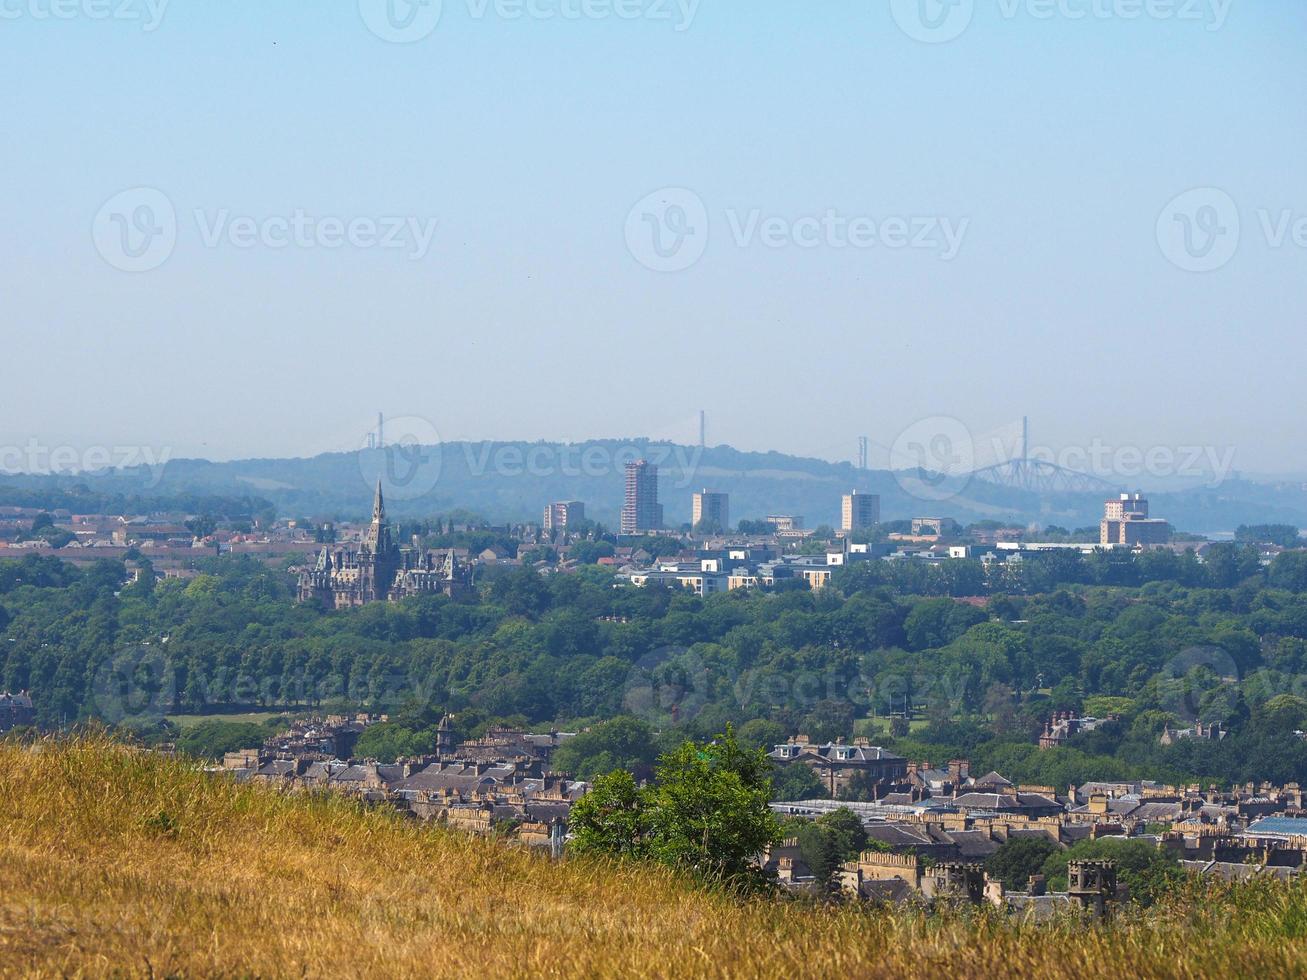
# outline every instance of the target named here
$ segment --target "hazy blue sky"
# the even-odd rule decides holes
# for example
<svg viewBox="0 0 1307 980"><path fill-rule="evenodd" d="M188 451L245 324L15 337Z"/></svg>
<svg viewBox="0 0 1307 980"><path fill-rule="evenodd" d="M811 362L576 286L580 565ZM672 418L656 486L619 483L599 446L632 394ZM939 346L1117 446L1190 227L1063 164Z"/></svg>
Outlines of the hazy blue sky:
<svg viewBox="0 0 1307 980"><path fill-rule="evenodd" d="M1298 0L957 0L843 2L603 0L445 0L442 8L360 3L182 2L151 10L144 0L0 0L0 169L5 181L0 259L0 354L5 364L0 446L143 444L193 456L299 455L358 446L375 412L426 418L442 438L695 437L698 408L708 409L711 441L850 459L863 432L883 464L887 447L956 419L983 443L1028 413L1041 446L1233 447L1244 471L1307 469L1300 371L1307 345L1307 7ZM341 230L309 218L354 223L351 245L329 247Z"/></svg>

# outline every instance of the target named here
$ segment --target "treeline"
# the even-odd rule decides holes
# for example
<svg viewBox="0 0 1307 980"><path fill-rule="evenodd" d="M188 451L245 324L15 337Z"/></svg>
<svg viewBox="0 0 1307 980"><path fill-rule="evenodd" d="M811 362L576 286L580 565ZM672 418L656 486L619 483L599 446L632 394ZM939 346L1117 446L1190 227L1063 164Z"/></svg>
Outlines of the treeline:
<svg viewBox="0 0 1307 980"><path fill-rule="evenodd" d="M1114 550L1096 550L1087 555L1073 549L1019 554L1019 560L987 563L979 560L861 562L845 566L835 575L835 585L845 594L885 585L906 594L962 597L1001 594L1035 595L1068 585L1139 587L1152 583L1173 583L1194 588L1230 589L1249 582L1296 591L1307 590L1307 552L1289 551L1277 555L1269 566L1263 566L1259 548L1252 544L1219 543L1208 546L1200 560L1193 549L1178 554L1167 549L1137 553Z"/></svg>
<svg viewBox="0 0 1307 980"><path fill-rule="evenodd" d="M63 510L81 514L116 514L184 513L209 516L223 520L272 520L277 510L270 501L260 497L178 492L151 494L133 491L129 493L90 489L86 484L70 483L55 477L43 478L25 478L24 486L0 485L0 505L48 511Z"/></svg>
<svg viewBox="0 0 1307 980"><path fill-rule="evenodd" d="M697 597L685 593L619 586L603 567L543 577L529 568L485 575L470 602L433 597L328 614L294 604L290 577L246 558L207 559L194 579L126 582L123 565L106 561L80 571L49 558L0 563L0 688L32 691L42 726L56 726L93 718L140 726L172 713L242 708L412 707L573 731L615 717L633 721L616 746L594 737L569 763L588 772L602 771L605 758L625 767L632 745L653 745L652 732L707 738L733 724L757 746L799 731L820 739L864 733L910 757L940 762L960 755L1019 780L1049 784L1113 777L1307 780L1307 743L1293 734L1307 726L1307 596L1298 577L1301 555L1286 552L1266 569L1233 547L1196 566L1200 581L1152 580L1141 586L1051 582L1038 594L999 594L963 602L877 579L899 567L882 562L845 569L831 589ZM1049 713L1064 710L1120 717L1059 750L1039 752L1033 744ZM1184 727L1196 721L1225 723L1230 734L1222 741L1158 742L1163 726ZM1022 568L1050 567L1075 578L1102 565L1034 555Z"/></svg>

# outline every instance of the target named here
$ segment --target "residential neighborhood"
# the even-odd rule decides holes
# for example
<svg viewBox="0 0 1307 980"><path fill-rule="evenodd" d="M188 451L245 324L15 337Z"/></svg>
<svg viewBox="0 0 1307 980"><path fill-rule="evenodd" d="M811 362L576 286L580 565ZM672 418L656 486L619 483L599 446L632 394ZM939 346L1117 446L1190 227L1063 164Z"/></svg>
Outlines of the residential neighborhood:
<svg viewBox="0 0 1307 980"><path fill-rule="evenodd" d="M903 758L862 738L819 745L797 736L767 752L774 767L809 766L831 790L830 799L780 800L770 806L780 818L812 820L842 809L855 814L873 848L841 868L833 884L847 897L882 902L903 902L953 897L998 905L1015 913L1043 915L1086 896L1048 894L1041 882L1031 882L1027 891L1009 891L985 873L983 864L1009 841L1038 839L1065 849L1081 842L1107 839L1137 841L1174 856L1185 870L1232 881L1259 875L1290 880L1307 869L1307 808L1299 785L1178 786L1149 782L1093 782L1061 787L1015 785L997 772L974 774L965 758L939 765ZM551 769L552 753L576 733L535 733L497 728L476 739L455 741L449 718L441 722L438 752L389 764L352 757L349 748L358 734L384 716L306 718L257 747L228 753L212 775L289 791L340 793L373 805L392 807L410 818L468 832L490 834L561 855L567 839L569 810L590 786ZM826 886L806 867L795 840L758 855L759 866L775 875L783 888L824 895ZM1086 891L1114 902L1125 898L1105 879ZM871 799L850 798L849 788L870 789Z"/></svg>

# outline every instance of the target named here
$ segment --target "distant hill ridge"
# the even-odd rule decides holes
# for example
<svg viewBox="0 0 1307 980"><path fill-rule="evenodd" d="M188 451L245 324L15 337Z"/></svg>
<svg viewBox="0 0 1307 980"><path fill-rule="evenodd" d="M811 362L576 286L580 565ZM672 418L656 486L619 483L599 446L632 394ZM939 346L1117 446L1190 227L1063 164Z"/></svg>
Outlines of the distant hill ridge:
<svg viewBox="0 0 1307 980"><path fill-rule="evenodd" d="M68 486L81 483L99 492L257 496L271 500L282 516L361 517L368 514L377 477L387 486L388 511L396 516L430 516L458 509L472 510L493 521L537 521L545 503L569 498L585 501L588 517L615 526L622 502L625 462L643 457L659 464L660 495L669 525L689 522L692 491L704 487L729 492L731 521L781 513L804 515L808 527L839 522L841 495L855 489L880 494L884 521L920 516L951 516L965 523L986 519L1076 527L1096 524L1102 513L1103 493L1061 493L1042 495L971 479L945 499L920 499L907 492L893 473L776 452L750 452L723 445L703 448L634 437L573 443L512 441L458 442L323 454L309 458L270 458L215 462L199 459L173 459L158 473L145 468L66 477L2 476L0 483L16 486ZM1154 513L1184 531L1215 532L1232 530L1240 524L1285 523L1307 526L1307 494L1299 488L1231 480L1219 488L1150 493Z"/></svg>

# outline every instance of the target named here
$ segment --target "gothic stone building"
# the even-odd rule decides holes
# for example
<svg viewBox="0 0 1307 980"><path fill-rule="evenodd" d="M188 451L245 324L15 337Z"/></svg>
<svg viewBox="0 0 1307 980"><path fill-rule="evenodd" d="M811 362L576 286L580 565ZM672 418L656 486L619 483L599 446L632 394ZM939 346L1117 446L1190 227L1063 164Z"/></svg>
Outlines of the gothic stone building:
<svg viewBox="0 0 1307 980"><path fill-rule="evenodd" d="M433 552L420 553L415 549L402 549L395 541L385 516L382 488L378 481L371 524L357 550L323 548L313 568L301 572L298 582L299 602L315 603L326 609L341 609L381 601L394 601L411 596L438 594L458 596L471 588L471 570L448 551L441 559Z"/></svg>

